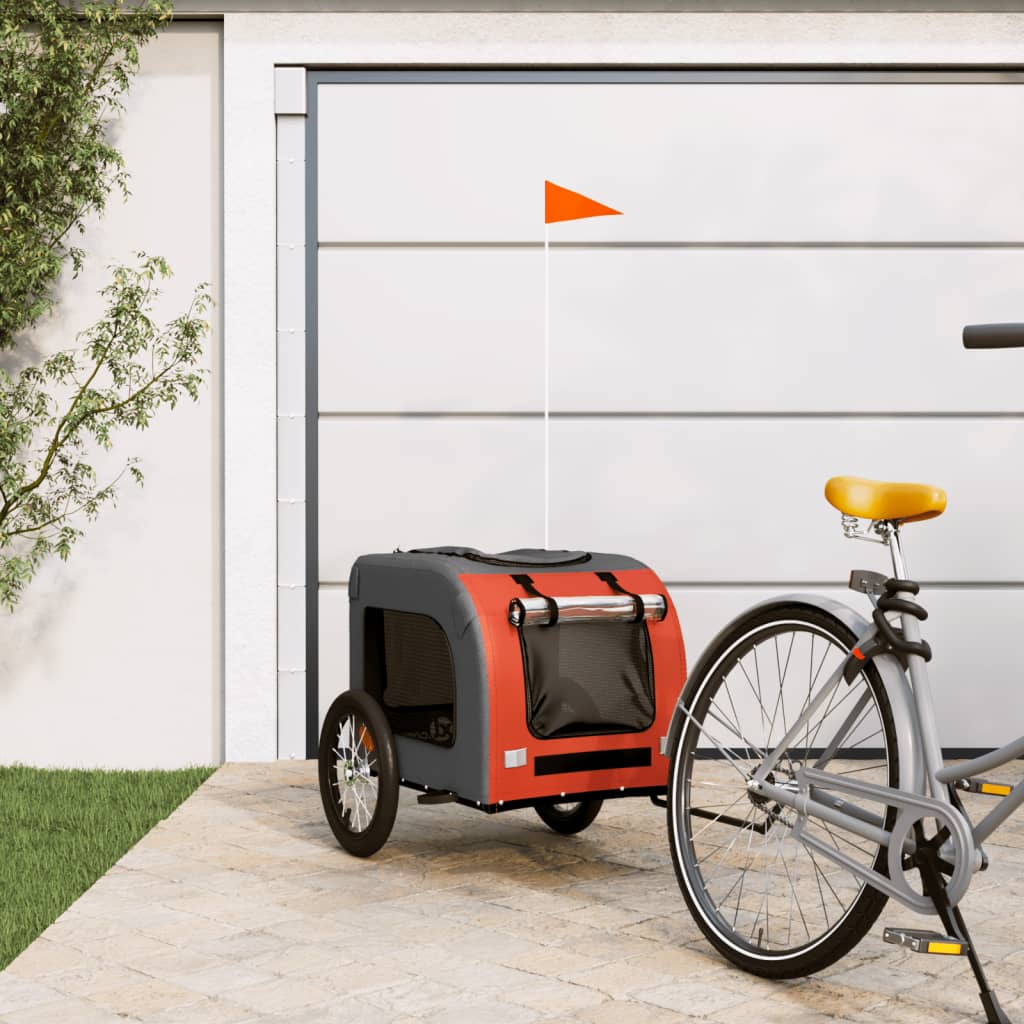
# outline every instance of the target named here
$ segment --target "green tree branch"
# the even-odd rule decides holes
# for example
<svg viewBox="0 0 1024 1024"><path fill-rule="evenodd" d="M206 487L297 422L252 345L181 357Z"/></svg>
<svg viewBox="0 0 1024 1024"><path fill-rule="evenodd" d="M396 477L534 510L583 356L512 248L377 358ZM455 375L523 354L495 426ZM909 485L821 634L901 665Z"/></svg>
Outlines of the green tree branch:
<svg viewBox="0 0 1024 1024"><path fill-rule="evenodd" d="M71 244L70 234L83 228L86 218L102 211L110 191L116 186L127 196L123 159L105 136L110 119L122 111L122 99L139 65L139 50L171 17L171 4L165 0L91 0L77 5L58 0L2 0L0 7L0 98L7 109L0 116L0 350L13 348L20 333L33 326L53 308L53 289L66 261L78 272L85 254Z"/></svg>
<svg viewBox="0 0 1024 1024"><path fill-rule="evenodd" d="M107 301L105 315L79 338L80 349L55 353L37 367L26 367L15 380L0 370L0 586L0 602L13 610L43 560L53 552L65 560L82 532L77 522L94 519L103 505L116 501L118 482L128 472L140 485L143 479L134 459L129 461L113 481L99 486L94 469L86 460L90 444L110 448L112 435L125 428L144 429L161 406L175 406L183 394L195 400L206 373L198 366L209 327L204 317L212 302L207 286L199 286L186 313L159 327L151 313L160 293L156 282L171 275L164 260L139 254L139 267L114 267L112 282L101 291Z"/></svg>

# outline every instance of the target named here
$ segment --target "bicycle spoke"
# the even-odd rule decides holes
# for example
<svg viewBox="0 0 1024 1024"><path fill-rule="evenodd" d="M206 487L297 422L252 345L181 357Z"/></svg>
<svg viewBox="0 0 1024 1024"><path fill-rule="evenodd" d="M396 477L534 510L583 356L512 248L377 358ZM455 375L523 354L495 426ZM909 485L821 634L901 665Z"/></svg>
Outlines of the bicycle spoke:
<svg viewBox="0 0 1024 1024"><path fill-rule="evenodd" d="M337 743L330 748L335 760L333 767L334 779L331 784L337 791L337 797L343 819L348 820L348 827L354 832L361 832L369 827L373 819L378 797L377 780L374 774L377 764L377 757L368 726L350 713L338 723Z"/></svg>
<svg viewBox="0 0 1024 1024"><path fill-rule="evenodd" d="M807 851L809 853L812 864L816 873L815 878L821 902L822 910L827 926L829 921L824 895L821 886L821 881L824 876L817 864L813 851L808 848Z"/></svg>
<svg viewBox="0 0 1024 1024"><path fill-rule="evenodd" d="M840 675L849 651L824 630L783 619L778 628L752 629L727 657L721 654L689 704L680 740L684 747L685 802L672 797L685 837L685 847L673 845L673 856L685 848L686 877L693 879L692 893L713 929L737 949L747 948L765 955L796 948L813 948L846 923L869 887L852 870L819 857L792 832L802 815L748 789L746 781L759 772L772 784L794 791L804 764L828 765L835 776L858 774L889 780L889 737L867 668L847 686ZM803 828L817 831L828 845L871 870L879 854L879 847L831 823L804 818ZM848 755L868 758L851 764Z"/></svg>
<svg viewBox="0 0 1024 1024"><path fill-rule="evenodd" d="M692 838L695 840L713 825L718 823L724 815L743 800L745 799L745 794L742 794L717 815L706 823L698 832L693 834Z"/></svg>

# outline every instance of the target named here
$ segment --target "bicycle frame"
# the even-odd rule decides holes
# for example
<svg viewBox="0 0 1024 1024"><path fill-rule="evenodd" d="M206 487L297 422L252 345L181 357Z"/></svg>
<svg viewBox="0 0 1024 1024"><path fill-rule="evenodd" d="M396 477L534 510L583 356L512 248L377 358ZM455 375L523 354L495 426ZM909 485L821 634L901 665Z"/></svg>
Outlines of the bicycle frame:
<svg viewBox="0 0 1024 1024"><path fill-rule="evenodd" d="M1024 782L1018 783L977 825L971 822L951 797L951 787L965 783L1024 754L1024 736L989 753L949 768L943 764L927 665L921 654L906 654L907 672L892 653L873 658L892 708L900 762L900 789L841 779L823 769L841 747L870 696L866 691L817 760L797 773L797 784L778 785L768 778L782 757L844 680L853 653L833 673L747 783L748 788L805 818L821 819L890 850L888 877L820 844L797 825L796 838L838 862L859 877L921 913L935 913L931 899L913 891L903 877L901 857L916 851L913 823L932 818L949 833L941 852L955 867L948 884L949 903L956 907L974 873L985 863L981 844L1024 803ZM845 620L859 638L854 648L868 650L880 629L840 603L798 595L796 601L811 602ZM894 524L871 524L889 546L896 579L908 578L897 528ZM900 614L902 637L912 645L921 640L919 619L907 611ZM876 813L831 795L831 789L881 804L886 811ZM897 813L892 828L885 827L889 807ZM915 604L913 596L903 593L901 599Z"/></svg>

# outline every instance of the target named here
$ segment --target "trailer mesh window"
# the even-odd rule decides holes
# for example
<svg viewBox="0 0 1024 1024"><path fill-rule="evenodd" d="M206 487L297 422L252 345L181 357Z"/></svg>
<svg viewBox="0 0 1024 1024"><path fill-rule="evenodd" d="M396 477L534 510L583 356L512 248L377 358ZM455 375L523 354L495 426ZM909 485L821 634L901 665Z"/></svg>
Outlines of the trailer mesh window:
<svg viewBox="0 0 1024 1024"><path fill-rule="evenodd" d="M374 664L368 666L367 680L382 705L394 733L443 746L453 746L455 736L455 678L453 661L447 637L438 622L428 615L381 609L367 609L367 654Z"/></svg>
<svg viewBox="0 0 1024 1024"><path fill-rule="evenodd" d="M617 622L561 623L553 627L529 626L520 628L528 701L529 727L540 738L636 732L645 730L653 724L655 709L653 668L648 632L645 623Z"/></svg>

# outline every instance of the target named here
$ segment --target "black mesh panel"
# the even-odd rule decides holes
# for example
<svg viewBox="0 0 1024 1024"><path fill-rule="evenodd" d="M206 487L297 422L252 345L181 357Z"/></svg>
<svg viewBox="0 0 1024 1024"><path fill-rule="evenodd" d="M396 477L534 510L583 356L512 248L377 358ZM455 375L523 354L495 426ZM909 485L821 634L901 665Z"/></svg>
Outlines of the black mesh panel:
<svg viewBox="0 0 1024 1024"><path fill-rule="evenodd" d="M643 731L654 721L654 683L649 639L646 624L596 622L559 624L553 627L530 626L521 629L531 731L543 738Z"/></svg>
<svg viewBox="0 0 1024 1024"><path fill-rule="evenodd" d="M454 744L454 668L448 640L441 626L428 615L388 610L382 610L380 619L383 629L383 668L380 697L390 724L396 733L444 746Z"/></svg>

